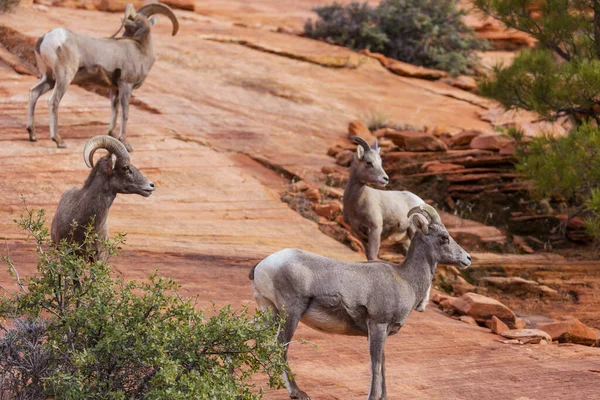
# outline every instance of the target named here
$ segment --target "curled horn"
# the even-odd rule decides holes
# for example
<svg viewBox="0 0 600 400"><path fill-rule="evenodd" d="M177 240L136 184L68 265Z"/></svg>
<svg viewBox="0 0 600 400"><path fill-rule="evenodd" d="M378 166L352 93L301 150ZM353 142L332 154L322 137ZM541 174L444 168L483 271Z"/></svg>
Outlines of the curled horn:
<svg viewBox="0 0 600 400"><path fill-rule="evenodd" d="M160 14L164 15L170 19L173 25L172 36L174 36L177 34L179 26L178 21L174 13L170 7L164 4L160 3L152 3L144 6L139 9L136 13L143 15L148 18L155 14Z"/></svg>
<svg viewBox="0 0 600 400"><path fill-rule="evenodd" d="M124 17L120 26L117 31L110 36L110 38L114 38L121 30L124 26L127 19L131 19L135 18L136 14L134 7L132 4L127 4L125 8L125 10Z"/></svg>
<svg viewBox="0 0 600 400"><path fill-rule="evenodd" d="M433 207L428 204L424 203L420 205L412 208L409 212L407 218L416 213L421 214L427 214L430 218L432 223L443 225L441 218L437 212L434 207Z"/></svg>
<svg viewBox="0 0 600 400"><path fill-rule="evenodd" d="M370 145L362 138L357 136L349 136L349 139L355 143L356 143L362 146L366 152L370 151L371 149Z"/></svg>
<svg viewBox="0 0 600 400"><path fill-rule="evenodd" d="M101 148L108 150L110 153L114 154L119 158L125 157L129 159L129 154L125 146L118 140L110 136L104 135L100 135L92 138L85 144L83 152L85 164L90 168L92 168L94 164L93 161L93 156L96 151Z"/></svg>

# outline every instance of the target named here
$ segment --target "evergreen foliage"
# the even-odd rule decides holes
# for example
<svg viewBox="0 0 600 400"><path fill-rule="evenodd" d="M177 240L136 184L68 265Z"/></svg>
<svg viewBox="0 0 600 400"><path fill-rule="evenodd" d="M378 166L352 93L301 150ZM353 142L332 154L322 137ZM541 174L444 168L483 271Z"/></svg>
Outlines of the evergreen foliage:
<svg viewBox="0 0 600 400"><path fill-rule="evenodd" d="M552 197L565 200L571 206L571 216L580 215L585 216L590 234L600 239L600 107L600 0L475 0L475 5L485 13L498 19L510 27L530 34L540 43L534 48L523 51L517 55L512 66L495 66L492 74L480 83L481 93L497 100L508 108L519 108L537 112L550 119L567 115L575 124L576 128L565 137L557 138L546 136L534 140L521 148L519 155L519 169L532 181L534 194L545 197Z"/></svg>
<svg viewBox="0 0 600 400"><path fill-rule="evenodd" d="M92 262L72 245L64 242L57 246L50 244L43 211L27 210L18 223L34 239L39 257L36 276L25 280L20 278L12 261L8 256L3 257L21 290L0 298L0 399L27 398L90 399L260 399L263 391L256 388L249 378L259 372L267 373L270 387L282 388L281 374L287 366L283 360L283 348L275 339L281 321L268 313L249 314L247 310L237 312L228 307L210 310L211 318L195 307L194 301L180 296L177 292L178 286L173 280L151 275L146 282L127 282L111 276L112 268L108 262L98 261ZM105 243L105 249L113 256L124 241L123 235ZM83 247L91 246L95 239L90 227Z"/></svg>
<svg viewBox="0 0 600 400"><path fill-rule="evenodd" d="M461 18L465 15L466 11L457 9L455 0L384 0L376 8L364 3L353 2L345 6L336 2L330 5L313 8L320 18L315 22L309 20L305 25L305 32L307 36L355 49L368 49L375 52L380 52L391 58L418 65L447 70L453 74L472 73L471 68L476 61L472 51L486 48L486 42L476 38L472 30L463 23Z"/></svg>

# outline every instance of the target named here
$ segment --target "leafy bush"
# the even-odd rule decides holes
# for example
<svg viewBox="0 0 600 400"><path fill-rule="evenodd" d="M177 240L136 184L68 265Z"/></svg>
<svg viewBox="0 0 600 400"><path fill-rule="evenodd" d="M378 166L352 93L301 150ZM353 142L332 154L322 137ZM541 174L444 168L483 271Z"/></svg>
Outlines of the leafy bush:
<svg viewBox="0 0 600 400"><path fill-rule="evenodd" d="M282 387L281 374L287 366L283 360L283 348L275 339L281 321L265 312L250 316L247 310L236 312L229 307L211 310L211 318L195 307L195 302L177 295L178 286L174 281L152 275L147 282L127 282L111 276L111 264L100 261L91 262L65 241L57 246L49 244L43 210L35 212L27 209L18 224L34 238L39 255L37 275L24 281L18 275L11 258L4 257L20 291L0 298L0 320L13 321L14 328L2 321L0 328L0 380L0 398L14 398L26 393L36 393L32 398L89 399L260 399L263 393L250 382L251 375L264 371L269 377L269 387ZM119 236L104 245L111 256L119 249L125 237ZM84 247L90 244L97 238L88 233ZM33 336L37 345L31 346Z"/></svg>
<svg viewBox="0 0 600 400"><path fill-rule="evenodd" d="M20 3L20 0L0 0L0 13L2 13L10 11Z"/></svg>
<svg viewBox="0 0 600 400"><path fill-rule="evenodd" d="M588 231L592 236L600 239L600 130L595 126L589 123L585 123L564 137L556 137L548 135L533 139L525 144L521 144L519 148L517 169L527 178L533 182L533 193L540 198L552 197L566 200L577 210L576 214L585 215Z"/></svg>
<svg viewBox="0 0 600 400"><path fill-rule="evenodd" d="M320 19L313 23L310 19L305 25L305 32L308 37L324 40L355 49L365 48L408 63L447 70L453 74L472 73L471 67L476 60L473 54L474 50L486 48L486 42L477 38L471 29L461 21L466 11L456 9L456 0L384 0L376 8L370 7L367 3L361 4L354 2L345 6L335 2L331 5L314 8Z"/></svg>
<svg viewBox="0 0 600 400"><path fill-rule="evenodd" d="M586 215L588 229L591 235L600 239L600 63L600 30L597 22L600 18L600 4L595 0L570 1L564 0L474 0L475 4L481 11L498 19L509 27L529 34L539 41L535 48L520 52L511 66L496 66L491 75L480 83L481 93L499 101L507 108L519 108L537 112L550 119L567 115L575 125L575 129L563 138L544 137L535 139L519 153L520 167L526 177L532 180L534 193L541 196L553 196L562 198L576 207L574 214Z"/></svg>

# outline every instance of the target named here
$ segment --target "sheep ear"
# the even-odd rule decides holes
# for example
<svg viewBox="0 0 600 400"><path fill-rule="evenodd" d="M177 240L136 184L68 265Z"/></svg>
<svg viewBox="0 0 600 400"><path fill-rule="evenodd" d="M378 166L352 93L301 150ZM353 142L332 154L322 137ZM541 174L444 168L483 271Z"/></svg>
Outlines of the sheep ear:
<svg viewBox="0 0 600 400"><path fill-rule="evenodd" d="M152 16L149 20L150 25L151 27L155 25L156 24L158 20L158 16Z"/></svg>
<svg viewBox="0 0 600 400"><path fill-rule="evenodd" d="M410 216L410 221L413 226L427 235L429 232L429 222L426 217L421 214L414 214Z"/></svg>
<svg viewBox="0 0 600 400"><path fill-rule="evenodd" d="M111 154L111 161L112 169L114 169L116 165L117 157L115 154Z"/></svg>
<svg viewBox="0 0 600 400"><path fill-rule="evenodd" d="M363 147L360 144L357 148L356 154L358 159L358 160L362 160L364 156L365 151Z"/></svg>

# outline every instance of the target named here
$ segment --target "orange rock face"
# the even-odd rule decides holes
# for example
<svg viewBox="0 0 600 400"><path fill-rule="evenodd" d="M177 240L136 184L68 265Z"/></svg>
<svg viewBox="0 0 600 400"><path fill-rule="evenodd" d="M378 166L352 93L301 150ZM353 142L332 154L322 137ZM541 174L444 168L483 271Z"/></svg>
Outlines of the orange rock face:
<svg viewBox="0 0 600 400"><path fill-rule="evenodd" d="M453 307L459 314L473 317L477 322L481 324L495 316L503 322L509 327L515 327L515 314L507 307L498 301L482 295L474 293L467 293L453 301Z"/></svg>
<svg viewBox="0 0 600 400"><path fill-rule="evenodd" d="M348 136L355 136L363 138L369 145L373 146L376 139L369 129L359 120L354 120L349 123L348 132Z"/></svg>
<svg viewBox="0 0 600 400"><path fill-rule="evenodd" d="M492 332L493 333L497 334L501 334L504 332L509 330L508 326L501 320L495 316L493 316L490 321L490 328Z"/></svg>
<svg viewBox="0 0 600 400"><path fill-rule="evenodd" d="M424 151L447 151L447 145L439 139L426 133L417 131L398 131L389 129L391 130L386 131L386 137L393 141L393 143L407 151L413 151L417 152Z"/></svg>
<svg viewBox="0 0 600 400"><path fill-rule="evenodd" d="M491 133L483 133L485 134L478 135L473 138L470 143L470 147L474 149L485 150L499 150L505 146L509 144L514 142L514 139L505 134Z"/></svg>
<svg viewBox="0 0 600 400"><path fill-rule="evenodd" d="M577 319L570 319L570 320L548 323L538 324L537 328L548 333L553 338L551 339L566 343L574 343L593 346L599 343L599 337L597 332L593 329L587 326Z"/></svg>

